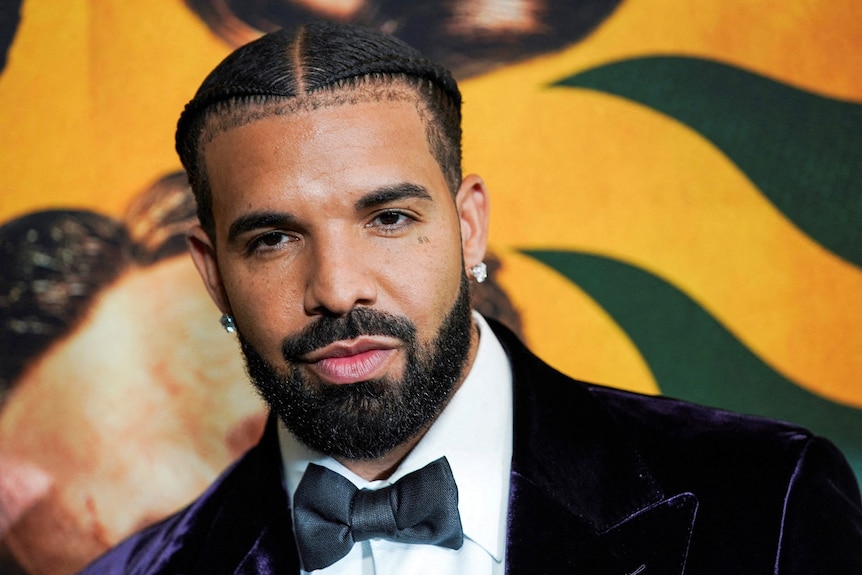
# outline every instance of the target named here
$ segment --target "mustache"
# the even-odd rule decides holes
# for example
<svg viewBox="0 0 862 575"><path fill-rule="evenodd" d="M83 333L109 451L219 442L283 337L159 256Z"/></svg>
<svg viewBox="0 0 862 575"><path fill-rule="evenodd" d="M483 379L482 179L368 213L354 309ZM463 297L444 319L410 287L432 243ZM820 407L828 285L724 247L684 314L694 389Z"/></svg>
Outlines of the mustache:
<svg viewBox="0 0 862 575"><path fill-rule="evenodd" d="M282 344L282 354L288 363L300 362L302 356L338 341L354 339L360 336L385 336L397 338L411 345L416 339L416 326L406 318L368 308L355 308L343 316L322 316L297 334L285 338Z"/></svg>

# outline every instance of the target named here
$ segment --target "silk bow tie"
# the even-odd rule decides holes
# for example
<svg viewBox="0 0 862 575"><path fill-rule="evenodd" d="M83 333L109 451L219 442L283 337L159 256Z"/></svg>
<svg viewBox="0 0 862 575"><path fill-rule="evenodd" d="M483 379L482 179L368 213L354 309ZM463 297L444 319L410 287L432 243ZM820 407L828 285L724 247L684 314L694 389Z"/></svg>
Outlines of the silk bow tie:
<svg viewBox="0 0 862 575"><path fill-rule="evenodd" d="M304 570L311 571L329 566L348 554L354 543L374 538L383 538L399 542L430 544L458 550L463 544L463 534L457 506L458 500L457 488L448 461L443 457L416 471L406 475L392 485L376 490L358 489L347 479L337 473L312 463L308 467L294 494L294 515L296 535Z"/></svg>

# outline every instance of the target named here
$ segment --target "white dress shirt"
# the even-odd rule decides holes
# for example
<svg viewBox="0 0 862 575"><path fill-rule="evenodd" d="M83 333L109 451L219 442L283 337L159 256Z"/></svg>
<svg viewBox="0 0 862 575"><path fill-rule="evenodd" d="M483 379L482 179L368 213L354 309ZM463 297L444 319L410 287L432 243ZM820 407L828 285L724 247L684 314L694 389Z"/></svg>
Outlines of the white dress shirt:
<svg viewBox="0 0 862 575"><path fill-rule="evenodd" d="M314 571L315 575L404 575L429 573L443 574L502 575L505 570L505 552L509 483L512 448L512 376L508 358L499 342L484 319L474 311L473 316L481 332L478 352L468 376L429 430L388 479L369 482L359 477L332 458L310 450L301 444L279 423L279 439L287 488L291 500L309 462L313 462L343 475L358 488L379 489L443 456L449 461L458 489L459 510L465 538L461 549L453 550L431 545L397 543L382 539L373 539L355 544L348 555L325 569Z"/></svg>

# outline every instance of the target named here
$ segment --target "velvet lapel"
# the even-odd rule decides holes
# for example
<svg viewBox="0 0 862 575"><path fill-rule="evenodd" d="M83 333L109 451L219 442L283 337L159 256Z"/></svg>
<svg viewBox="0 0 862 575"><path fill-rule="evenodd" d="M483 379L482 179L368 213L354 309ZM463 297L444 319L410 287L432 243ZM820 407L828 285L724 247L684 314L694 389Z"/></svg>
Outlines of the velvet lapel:
<svg viewBox="0 0 862 575"><path fill-rule="evenodd" d="M507 572L512 574L567 572L628 575L635 573L683 574L698 501L691 493L667 497L628 440L602 405L583 384L572 381L549 367L534 356L506 329L491 323L512 360L514 383L514 436L507 553Z"/></svg>
<svg viewBox="0 0 862 575"><path fill-rule="evenodd" d="M259 444L246 455L233 475L236 479L222 499L205 536L201 547L207 551L201 554L200 562L195 569L195 573L218 574L282 574L299 573L299 562L292 531L289 506L284 485L274 417L270 417L263 437Z"/></svg>

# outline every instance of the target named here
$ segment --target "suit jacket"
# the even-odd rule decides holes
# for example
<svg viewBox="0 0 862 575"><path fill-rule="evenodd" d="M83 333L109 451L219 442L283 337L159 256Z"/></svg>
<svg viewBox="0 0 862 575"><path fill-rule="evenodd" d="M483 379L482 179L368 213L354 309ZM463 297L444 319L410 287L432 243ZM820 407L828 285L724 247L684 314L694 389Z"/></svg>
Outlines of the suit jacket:
<svg viewBox="0 0 862 575"><path fill-rule="evenodd" d="M862 574L862 514L858 485L844 458L832 444L794 425L726 412L666 398L645 396L571 380L534 357L507 329L492 323L511 360L514 378L514 441L508 521L507 572L515 574L581 573L590 575L741 574ZM275 429L272 420L260 443L220 477L202 496L181 512L123 542L85 570L85 574L267 574L297 573L299 568Z"/></svg>

